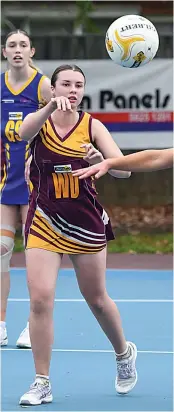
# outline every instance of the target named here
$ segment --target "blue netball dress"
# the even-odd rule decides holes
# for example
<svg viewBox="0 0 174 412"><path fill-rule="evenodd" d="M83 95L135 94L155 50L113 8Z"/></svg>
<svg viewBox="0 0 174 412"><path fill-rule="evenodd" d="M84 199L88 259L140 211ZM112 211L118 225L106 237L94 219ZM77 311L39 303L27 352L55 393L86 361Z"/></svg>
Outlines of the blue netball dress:
<svg viewBox="0 0 174 412"><path fill-rule="evenodd" d="M8 72L1 74L1 136L6 158L6 171L5 178L3 175L3 185L1 181L1 203L8 205L24 205L28 204L28 196L29 198L28 188L24 178L25 163L29 155L29 146L28 142L22 141L18 134L19 127L21 126L23 120L28 114L37 110L41 101L41 94L40 90L42 81L46 77L34 70L32 75L22 87L22 88L17 91L12 89L8 81Z"/></svg>

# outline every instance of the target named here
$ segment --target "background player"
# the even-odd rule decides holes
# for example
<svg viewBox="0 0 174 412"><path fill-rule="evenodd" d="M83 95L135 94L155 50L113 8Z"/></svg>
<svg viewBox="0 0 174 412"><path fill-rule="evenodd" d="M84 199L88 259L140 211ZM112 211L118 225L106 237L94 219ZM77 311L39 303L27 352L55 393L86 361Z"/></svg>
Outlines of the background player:
<svg viewBox="0 0 174 412"><path fill-rule="evenodd" d="M49 101L51 97L50 81L33 67L31 59L35 52L30 38L26 32L20 30L16 30L8 34L6 38L3 53L8 62L8 69L5 73L1 74L1 112L2 116L1 125L1 133L3 145L5 149L7 168L5 176L2 176L1 187L1 268L2 272L1 277L1 311L0 334L0 341L1 345L7 345L8 341L5 319L6 315L7 303L10 287L9 263L13 252L15 232L20 215L23 227L25 223L28 209L28 189L25 181L24 174L25 163L29 155L29 144L21 140L18 134L19 128L23 120L28 113L36 111L39 105L43 100ZM30 341L28 324L20 336L17 342L17 346L30 347Z"/></svg>

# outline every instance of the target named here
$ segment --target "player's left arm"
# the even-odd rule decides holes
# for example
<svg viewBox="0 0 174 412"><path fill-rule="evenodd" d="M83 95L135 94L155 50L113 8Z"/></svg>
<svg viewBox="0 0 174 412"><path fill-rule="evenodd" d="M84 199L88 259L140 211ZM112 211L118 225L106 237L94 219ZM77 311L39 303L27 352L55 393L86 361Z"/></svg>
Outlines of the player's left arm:
<svg viewBox="0 0 174 412"><path fill-rule="evenodd" d="M45 77L42 82L40 90L42 101L48 103L51 99L53 97L51 87L51 82L49 78Z"/></svg>
<svg viewBox="0 0 174 412"><path fill-rule="evenodd" d="M146 150L131 154L126 156L122 159L111 159L107 160L108 168L120 169L121 168L124 170L130 170L133 172L148 172L170 168L172 168L173 164L174 156L174 151L173 147L168 149L150 150Z"/></svg>
<svg viewBox="0 0 174 412"><path fill-rule="evenodd" d="M107 129L100 121L96 119L92 119L92 138L93 140L105 159L110 158L117 158L124 157L121 151L113 139L111 135ZM119 171L113 170L109 170L108 173L115 177L120 178L129 178L131 174L131 172L118 170Z"/></svg>

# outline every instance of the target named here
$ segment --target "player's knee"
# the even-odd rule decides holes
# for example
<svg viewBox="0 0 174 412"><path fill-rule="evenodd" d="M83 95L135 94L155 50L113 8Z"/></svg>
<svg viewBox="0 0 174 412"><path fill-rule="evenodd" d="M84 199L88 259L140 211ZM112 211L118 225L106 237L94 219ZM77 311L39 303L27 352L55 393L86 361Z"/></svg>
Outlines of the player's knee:
<svg viewBox="0 0 174 412"><path fill-rule="evenodd" d="M95 295L87 296L86 299L87 302L90 307L91 307L92 311L101 314L99 313L103 313L105 305L105 295L103 294L99 295Z"/></svg>
<svg viewBox="0 0 174 412"><path fill-rule="evenodd" d="M1 229L1 236L0 245L1 263L1 270L3 274L3 272L7 272L9 271L10 263L14 246L14 240L15 230L12 228L7 227L9 228L7 229Z"/></svg>
<svg viewBox="0 0 174 412"><path fill-rule="evenodd" d="M52 299L52 298L46 290L42 291L41 291L38 293L35 291L34 295L30 297L30 307L32 312L36 315L40 315L52 312L53 311L54 299Z"/></svg>

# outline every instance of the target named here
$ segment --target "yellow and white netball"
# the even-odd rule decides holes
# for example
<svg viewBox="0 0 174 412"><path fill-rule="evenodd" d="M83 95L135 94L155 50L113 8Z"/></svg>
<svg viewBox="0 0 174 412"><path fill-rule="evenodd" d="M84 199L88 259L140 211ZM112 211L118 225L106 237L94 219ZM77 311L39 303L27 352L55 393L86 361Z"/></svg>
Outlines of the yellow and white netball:
<svg viewBox="0 0 174 412"><path fill-rule="evenodd" d="M107 30L105 43L107 51L111 59L117 64L124 67L131 68L137 68L142 66L146 64L152 60L156 54L158 50L159 44L159 38L158 33L154 25L147 19L143 17L136 15L126 15L114 21Z"/></svg>

